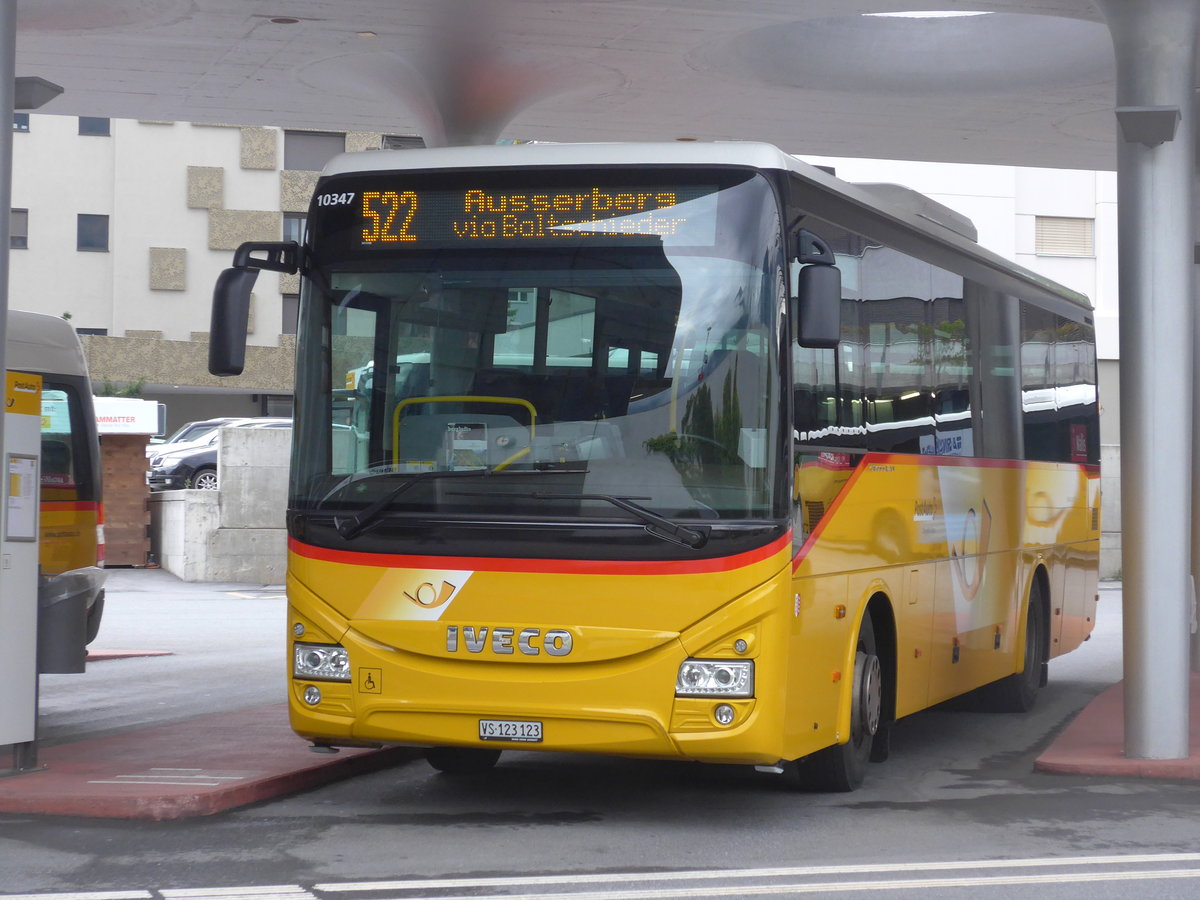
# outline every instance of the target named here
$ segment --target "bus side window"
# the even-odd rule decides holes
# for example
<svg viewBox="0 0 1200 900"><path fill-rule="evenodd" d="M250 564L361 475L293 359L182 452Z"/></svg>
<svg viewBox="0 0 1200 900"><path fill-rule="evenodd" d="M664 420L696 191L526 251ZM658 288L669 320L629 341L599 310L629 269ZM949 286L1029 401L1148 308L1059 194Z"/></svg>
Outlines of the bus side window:
<svg viewBox="0 0 1200 900"><path fill-rule="evenodd" d="M41 449L42 465L42 475L69 476L71 469L71 454L69 446L64 442L56 440L43 440Z"/></svg>
<svg viewBox="0 0 1200 900"><path fill-rule="evenodd" d="M72 457L70 445L64 441L53 439L43 439L41 446L41 468L40 481L43 488L60 489L52 499L69 499L61 494L61 489L74 490L76 486L72 470Z"/></svg>

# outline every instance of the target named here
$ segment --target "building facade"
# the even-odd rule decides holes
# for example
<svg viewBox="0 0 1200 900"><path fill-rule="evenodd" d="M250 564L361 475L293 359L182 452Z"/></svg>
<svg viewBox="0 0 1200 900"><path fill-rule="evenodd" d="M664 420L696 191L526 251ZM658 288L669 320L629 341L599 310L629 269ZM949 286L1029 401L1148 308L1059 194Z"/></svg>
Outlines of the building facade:
<svg viewBox="0 0 1200 900"><path fill-rule="evenodd" d="M380 134L299 132L263 127L239 127L21 114L15 121L10 306L68 317L82 336L97 389L134 387L142 397L166 403L168 430L188 420L216 415L279 415L290 409L298 278L263 272L258 279L252 303L246 373L236 380L215 378L207 373L207 340L213 284L241 241L299 238L318 171L333 154L414 143Z"/></svg>

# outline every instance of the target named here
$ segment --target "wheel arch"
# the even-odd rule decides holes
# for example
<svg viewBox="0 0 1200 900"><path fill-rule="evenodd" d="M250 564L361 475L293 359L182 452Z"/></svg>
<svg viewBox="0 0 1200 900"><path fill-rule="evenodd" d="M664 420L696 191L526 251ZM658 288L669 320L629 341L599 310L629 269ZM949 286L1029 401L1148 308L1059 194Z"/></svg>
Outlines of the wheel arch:
<svg viewBox="0 0 1200 900"><path fill-rule="evenodd" d="M861 608L861 614L854 623L854 641L847 644L843 674L853 673L858 636L861 632L864 620L870 618L876 646L876 655L880 660L885 678L881 722L889 724L895 721L897 656L898 640L896 630L896 620L890 596L877 584ZM851 707L853 700L853 677L843 677L838 709L837 730L839 742L843 742L850 733Z"/></svg>

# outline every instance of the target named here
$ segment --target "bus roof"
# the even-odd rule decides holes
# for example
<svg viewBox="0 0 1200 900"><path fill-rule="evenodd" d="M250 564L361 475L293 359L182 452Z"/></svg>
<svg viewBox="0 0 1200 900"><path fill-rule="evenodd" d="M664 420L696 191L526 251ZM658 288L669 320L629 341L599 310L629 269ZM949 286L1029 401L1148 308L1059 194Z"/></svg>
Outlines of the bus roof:
<svg viewBox="0 0 1200 900"><path fill-rule="evenodd" d="M772 145L759 142L721 142L593 143L548 143L471 146L340 154L330 161L323 174L334 175L355 172L507 167L520 168L532 166L687 165L731 165L765 169L789 169L793 163L809 168Z"/></svg>
<svg viewBox="0 0 1200 900"><path fill-rule="evenodd" d="M67 321L57 316L10 309L8 313L5 364L10 370L34 373L48 373L86 377L88 373L84 353L75 331Z"/></svg>
<svg viewBox="0 0 1200 900"><path fill-rule="evenodd" d="M332 158L321 177L358 173L508 168L598 166L732 166L789 172L849 206L878 213L894 224L925 235L973 259L975 263L1053 295L1079 309L1090 312L1093 307L1087 297L980 246L974 239L974 227L970 220L912 190L894 185L854 185L763 142L743 141L708 142L682 141L641 143L560 143L469 146L347 153Z"/></svg>

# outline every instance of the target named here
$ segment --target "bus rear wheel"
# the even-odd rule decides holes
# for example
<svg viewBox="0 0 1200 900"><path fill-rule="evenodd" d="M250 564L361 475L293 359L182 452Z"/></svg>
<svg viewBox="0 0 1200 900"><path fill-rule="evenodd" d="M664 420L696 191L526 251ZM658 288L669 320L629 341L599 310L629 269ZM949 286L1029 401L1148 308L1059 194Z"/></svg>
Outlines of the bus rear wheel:
<svg viewBox="0 0 1200 900"><path fill-rule="evenodd" d="M981 688L978 697L980 705L988 712L1015 713L1025 713L1033 709L1041 688L1045 682L1045 670L1048 659L1046 609L1043 600L1043 589L1040 580L1035 579L1030 591L1026 619L1023 670Z"/></svg>
<svg viewBox="0 0 1200 900"><path fill-rule="evenodd" d="M886 757L887 725L883 721L884 672L876 648L873 624L869 614L863 620L859 635L854 667L850 738L846 743L835 745L784 765L784 774L790 785L799 790L818 792L847 792L855 790L862 784L868 763L873 759L881 760ZM873 753L873 744L880 742L880 752Z"/></svg>
<svg viewBox="0 0 1200 900"><path fill-rule="evenodd" d="M484 773L492 769L500 759L501 751L497 750L453 747L434 747L426 751L426 759L433 768L447 775L464 775Z"/></svg>

